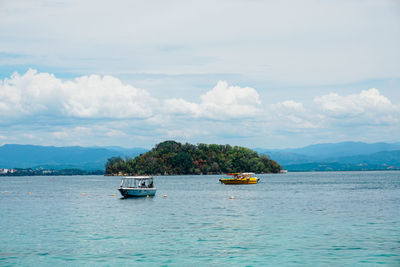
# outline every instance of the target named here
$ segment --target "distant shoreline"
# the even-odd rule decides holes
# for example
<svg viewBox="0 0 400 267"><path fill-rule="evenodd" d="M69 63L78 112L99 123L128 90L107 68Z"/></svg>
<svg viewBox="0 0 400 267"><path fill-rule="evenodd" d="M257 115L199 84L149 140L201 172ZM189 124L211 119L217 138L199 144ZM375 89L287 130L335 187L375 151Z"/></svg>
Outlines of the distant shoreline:
<svg viewBox="0 0 400 267"><path fill-rule="evenodd" d="M62 176L85 175L103 175L105 174L104 170L91 170L91 171L79 169L62 169L58 170L54 169L47 169L39 168L41 169L23 168L15 168L11 169L1 169L2 171L0 174L0 176Z"/></svg>
<svg viewBox="0 0 400 267"><path fill-rule="evenodd" d="M96 175L101 176L118 177L131 176L135 176L131 174L127 175L108 175L103 172L105 171L88 171L80 170L76 172L63 172L59 171L51 173L10 173L8 174L0 173L0 177L6 177L41 176L92 176ZM392 169L388 170L380 169L374 170L324 170L312 171L314 170L306 171L288 171L288 173L319 173L319 172L323 173L330 172L387 172L400 171L400 169ZM152 176L196 176L219 175L225 175L225 173L221 173L217 174L170 174L172 175L164 174L152 174ZM277 175L286 175L287 173L257 173L256 175L272 174Z"/></svg>

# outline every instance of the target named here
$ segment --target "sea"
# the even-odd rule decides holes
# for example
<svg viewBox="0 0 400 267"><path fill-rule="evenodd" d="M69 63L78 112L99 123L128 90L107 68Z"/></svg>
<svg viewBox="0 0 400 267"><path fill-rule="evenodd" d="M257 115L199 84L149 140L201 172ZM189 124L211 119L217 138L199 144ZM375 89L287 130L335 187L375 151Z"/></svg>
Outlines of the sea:
<svg viewBox="0 0 400 267"><path fill-rule="evenodd" d="M219 183L219 175L175 176L155 176L156 195L152 197L122 199L117 190L121 177L89 176L56 176L0 177L0 266L299 266L400 266L400 171L371 172L312 172L258 175L260 182L254 185L226 185Z"/></svg>

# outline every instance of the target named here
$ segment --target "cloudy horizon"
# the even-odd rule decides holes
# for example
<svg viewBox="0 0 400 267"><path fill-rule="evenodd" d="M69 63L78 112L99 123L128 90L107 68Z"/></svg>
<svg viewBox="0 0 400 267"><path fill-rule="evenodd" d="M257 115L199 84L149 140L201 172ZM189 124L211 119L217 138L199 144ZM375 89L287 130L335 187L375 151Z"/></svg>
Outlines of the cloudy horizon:
<svg viewBox="0 0 400 267"><path fill-rule="evenodd" d="M194 143L214 143L269 148L301 147L310 144L347 141L399 143L400 117L400 6L397 1L346 1L324 2L311 0L300 3L296 1L203 1L170 2L106 1L7 1L0 2L0 128L0 145L14 143L19 144L142 147L149 148L164 140Z"/></svg>

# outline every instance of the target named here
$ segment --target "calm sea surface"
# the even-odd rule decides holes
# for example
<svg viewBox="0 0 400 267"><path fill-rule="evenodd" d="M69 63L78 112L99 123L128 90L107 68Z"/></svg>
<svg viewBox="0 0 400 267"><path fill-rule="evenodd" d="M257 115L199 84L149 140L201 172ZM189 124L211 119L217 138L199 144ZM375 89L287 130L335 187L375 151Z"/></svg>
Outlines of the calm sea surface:
<svg viewBox="0 0 400 267"><path fill-rule="evenodd" d="M0 177L0 266L169 266L265 266L288 265L331 265L335 266L374 265L400 266L400 172L335 172L293 173L274 175L259 175L260 183L256 185L223 185L218 182L219 176L167 176L155 177L155 184L158 190L155 197L134 199L121 199L118 190L120 177L86 176Z"/></svg>

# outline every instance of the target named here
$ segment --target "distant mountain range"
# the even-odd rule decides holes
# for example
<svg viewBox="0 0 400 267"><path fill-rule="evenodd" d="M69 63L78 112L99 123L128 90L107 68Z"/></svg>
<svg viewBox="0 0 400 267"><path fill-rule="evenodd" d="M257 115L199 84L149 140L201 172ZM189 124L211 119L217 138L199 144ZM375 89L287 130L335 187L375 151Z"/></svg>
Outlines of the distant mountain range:
<svg viewBox="0 0 400 267"><path fill-rule="evenodd" d="M400 169L400 143L374 143L370 144L361 142L343 142L341 143L329 143L312 145L300 148L292 149L264 149L260 148L254 149L259 153L267 155L281 164L286 169L290 171L318 171L341 170L381 170Z"/></svg>
<svg viewBox="0 0 400 267"><path fill-rule="evenodd" d="M400 169L400 143L374 143L370 144L361 142L344 142L340 143L331 143L317 144L299 148L277 149L269 149L259 148L253 149L259 153L267 155L272 159L276 161L286 169L290 171L322 171L345 170L383 170ZM58 170L63 169L80 169L88 171L100 170L104 170L107 159L112 157L119 156L124 157L128 156L133 158L148 151L148 149L142 148L124 148L115 146L103 147L81 147L77 146L69 147L40 146L32 145L21 145L7 144L0 147L0 168L35 168L54 169Z"/></svg>
<svg viewBox="0 0 400 267"><path fill-rule="evenodd" d="M41 167L47 169L71 169L73 168L91 171L92 170L104 170L107 159L116 156L126 157L124 156L134 157L148 151L147 149L141 148L133 148L129 149L118 147L81 147L77 146L69 147L40 146L32 145L23 145L7 144L0 147L0 168L39 168Z"/></svg>

